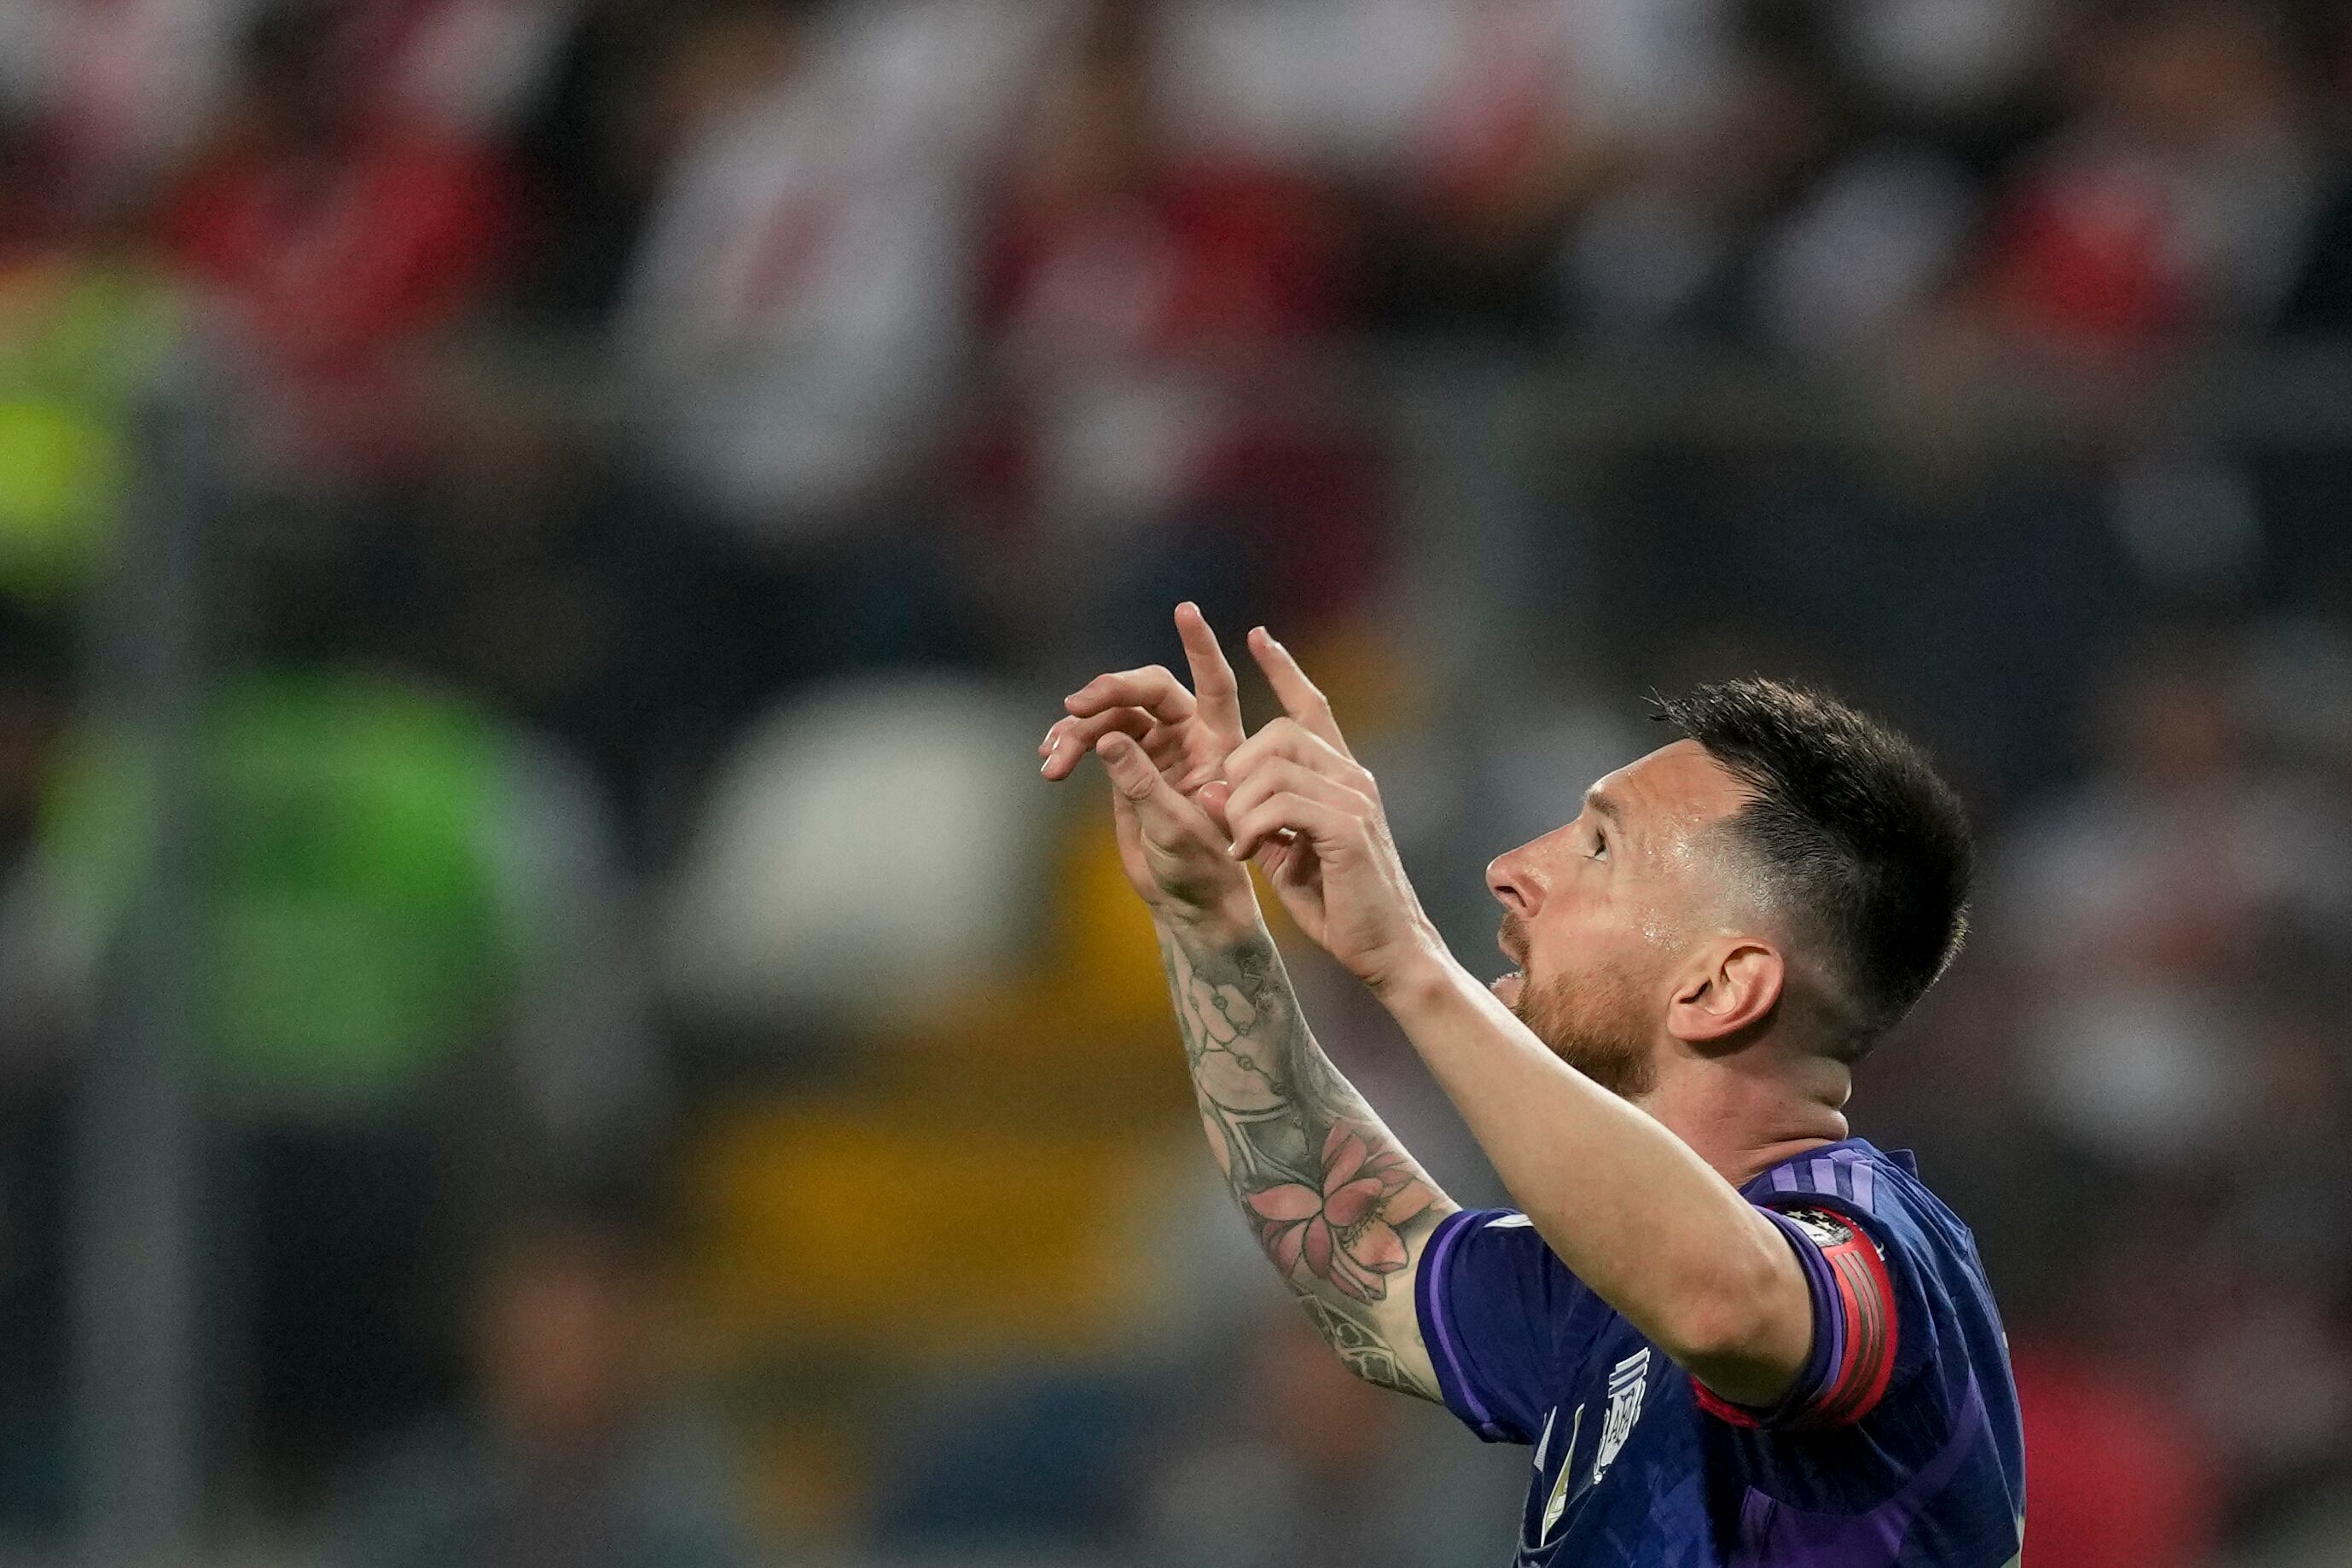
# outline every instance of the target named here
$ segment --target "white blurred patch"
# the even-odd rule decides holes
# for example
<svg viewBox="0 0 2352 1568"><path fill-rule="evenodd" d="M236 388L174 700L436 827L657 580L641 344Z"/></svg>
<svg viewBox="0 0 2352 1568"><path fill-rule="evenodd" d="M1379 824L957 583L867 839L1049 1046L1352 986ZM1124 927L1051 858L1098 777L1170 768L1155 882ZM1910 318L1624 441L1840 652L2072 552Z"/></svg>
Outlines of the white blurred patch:
<svg viewBox="0 0 2352 1568"><path fill-rule="evenodd" d="M821 1017L884 1020L918 1014L1019 953L1035 915L1050 819L1034 764L1035 714L979 679L941 677L871 679L840 685L810 697L757 726L725 765L669 898L661 935L664 976L673 994L715 1016L747 1026Z"/></svg>
<svg viewBox="0 0 2352 1568"><path fill-rule="evenodd" d="M2246 1102L2245 1042L2237 1034L2238 1020L2223 1003L2192 989L2147 984L2131 988L2105 988L2069 998L2043 1013L2027 1036L2028 1070L2042 1104L2057 1123L2098 1150L2137 1169L2161 1169L2185 1163L2220 1146L2237 1131Z"/></svg>
<svg viewBox="0 0 2352 1568"><path fill-rule="evenodd" d="M2053 8L2048 0L1877 0L1847 8L1847 22L1857 63L1878 92L1891 102L1950 113L1982 106L2020 87L2047 40Z"/></svg>
<svg viewBox="0 0 2352 1568"><path fill-rule="evenodd" d="M1801 353L1839 354L1859 352L1882 343L1885 331L1945 277L1972 220L1973 199L1964 175L1938 158L1898 149L1881 149L1859 154L1835 172L1769 237L1759 267L1758 310L1778 342Z"/></svg>

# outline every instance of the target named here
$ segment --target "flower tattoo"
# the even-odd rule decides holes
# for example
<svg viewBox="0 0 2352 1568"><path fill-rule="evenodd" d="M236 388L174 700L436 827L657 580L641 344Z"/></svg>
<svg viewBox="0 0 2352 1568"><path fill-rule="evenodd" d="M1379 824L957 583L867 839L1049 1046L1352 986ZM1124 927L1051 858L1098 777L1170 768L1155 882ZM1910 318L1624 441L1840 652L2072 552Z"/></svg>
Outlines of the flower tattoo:
<svg viewBox="0 0 2352 1568"><path fill-rule="evenodd" d="M1385 1146L1373 1152L1362 1132L1343 1121L1333 1123L1323 1145L1320 1190L1297 1183L1282 1184L1250 1194L1245 1201L1256 1218L1262 1246L1285 1277L1295 1277L1300 1266L1358 1300L1373 1301L1386 1297L1386 1276L1405 1267L1409 1254L1397 1227L1427 1208L1435 1196L1395 1148Z"/></svg>

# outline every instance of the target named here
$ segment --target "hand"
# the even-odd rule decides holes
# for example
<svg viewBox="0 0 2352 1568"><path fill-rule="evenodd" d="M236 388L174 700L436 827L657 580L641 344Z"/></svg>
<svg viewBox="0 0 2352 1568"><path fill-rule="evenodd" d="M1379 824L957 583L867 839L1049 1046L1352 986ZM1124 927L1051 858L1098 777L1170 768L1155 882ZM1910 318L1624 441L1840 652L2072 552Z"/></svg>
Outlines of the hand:
<svg viewBox="0 0 2352 1568"><path fill-rule="evenodd" d="M1204 788L1223 780L1225 758L1243 739L1237 682L1213 633L1196 605L1187 601L1176 608L1175 620L1194 683L1190 690L1161 665L1099 676L1065 700L1069 715L1051 726L1038 749L1045 760L1040 772L1050 780L1066 779L1107 734L1130 735L1181 794L1199 798ZM1217 788L1204 803L1217 816L1224 792Z"/></svg>
<svg viewBox="0 0 2352 1568"><path fill-rule="evenodd" d="M1251 633L1249 647L1287 715L1265 726L1228 755L1230 856L1255 858L1300 930L1377 992L1444 947L1404 874L1372 775L1354 760L1322 694L1282 646L1261 627Z"/></svg>
<svg viewBox="0 0 2352 1568"><path fill-rule="evenodd" d="M1246 868L1230 855L1225 833L1202 805L1179 792L1133 737L1121 730L1104 733L1094 747L1112 782L1115 827L1122 865L1132 886L1160 921L1191 928L1214 927L1236 931L1255 927L1260 916Z"/></svg>
<svg viewBox="0 0 2352 1568"><path fill-rule="evenodd" d="M1090 750L1100 757L1114 784L1114 814L1122 862L1131 883L1159 918L1193 924L1213 920L1256 925L1258 909L1245 872L1224 855L1225 757L1242 739L1237 682L1216 638L1195 605L1180 604L1174 616L1195 685L1191 690L1160 666L1099 676L1065 700L1069 714L1051 726L1038 749L1045 760L1040 772L1051 781L1068 778Z"/></svg>

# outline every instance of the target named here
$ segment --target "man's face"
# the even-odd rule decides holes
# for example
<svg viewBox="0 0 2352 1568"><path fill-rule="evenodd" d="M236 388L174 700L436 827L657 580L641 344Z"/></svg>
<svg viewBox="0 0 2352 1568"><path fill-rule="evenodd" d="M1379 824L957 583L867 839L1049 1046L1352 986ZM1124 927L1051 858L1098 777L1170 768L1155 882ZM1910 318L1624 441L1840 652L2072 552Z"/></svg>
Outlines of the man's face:
<svg viewBox="0 0 2352 1568"><path fill-rule="evenodd" d="M1538 1037L1570 1063L1620 1096L1637 1099L1654 1084L1656 1048L1676 966L1693 940L1716 923L1709 917L1721 894L1719 864L1704 841L1706 834L1746 804L1744 786L1696 743L1685 740L1663 748L1601 779L1587 795L1584 809L1571 823L1498 857L1487 868L1487 884L1506 908L1498 941L1521 971L1495 983L1496 993Z"/></svg>

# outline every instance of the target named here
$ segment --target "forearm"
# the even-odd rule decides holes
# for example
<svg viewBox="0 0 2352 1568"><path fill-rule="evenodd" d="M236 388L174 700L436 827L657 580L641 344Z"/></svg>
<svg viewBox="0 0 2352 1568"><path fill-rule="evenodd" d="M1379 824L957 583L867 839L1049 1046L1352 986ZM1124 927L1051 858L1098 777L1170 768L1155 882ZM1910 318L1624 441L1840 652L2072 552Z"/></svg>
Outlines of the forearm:
<svg viewBox="0 0 2352 1568"><path fill-rule="evenodd" d="M1769 1364L1789 1360L1788 1313L1804 1287L1785 1243L1768 1221L1686 1144L1651 1116L1559 1060L1494 994L1447 955L1441 955L1381 994L1517 1201L1564 1265L1693 1372L1716 1373L1735 1395L1759 1359ZM1792 1353L1801 1361L1804 1326Z"/></svg>
<svg viewBox="0 0 2352 1568"><path fill-rule="evenodd" d="M1283 963L1262 923L1254 920L1196 927L1161 921L1160 941L1202 1121L1218 1168L1272 1262L1350 1369L1369 1381L1434 1399L1439 1396L1416 1323L1411 1282L1431 1230L1455 1205L1444 1197L1317 1046L1302 1017Z"/></svg>

